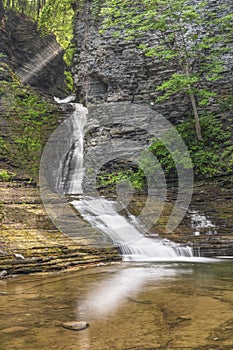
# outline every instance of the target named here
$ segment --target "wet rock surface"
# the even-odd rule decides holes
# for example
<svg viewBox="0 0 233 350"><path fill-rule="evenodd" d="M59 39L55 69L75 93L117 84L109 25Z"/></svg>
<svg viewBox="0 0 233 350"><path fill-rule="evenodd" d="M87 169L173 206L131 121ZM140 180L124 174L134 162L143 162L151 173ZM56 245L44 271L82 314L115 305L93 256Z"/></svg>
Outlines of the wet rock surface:
<svg viewBox="0 0 233 350"><path fill-rule="evenodd" d="M100 249L94 248L83 242L81 243L63 235L57 228L53 226L44 209L37 188L28 186L23 186L22 183L0 183L0 197L2 217L0 223L0 273L5 276L4 269L8 274L37 272L44 271L57 271L72 268L83 268L120 259L116 249ZM86 223L78 228L82 231Z"/></svg>
<svg viewBox="0 0 233 350"><path fill-rule="evenodd" d="M166 233L166 226L173 209L175 203L177 191L176 187L168 189L168 195L165 202L158 201L147 207L146 213L142 212L148 200L147 195L134 194L127 208L131 214L136 216L140 215L142 221L151 228L147 231L147 235L154 239L158 236L165 238L183 245L188 245L193 247L195 255L199 255L207 257L224 256L227 258L233 256L233 205L232 178L228 176L217 178L211 181L194 183L193 194L189 209L177 228L171 233ZM99 193L109 198L114 199L117 197L116 193L107 191L103 188ZM158 220L154 220L155 212L162 207L162 212ZM195 212L196 222L193 222L192 216ZM122 214L126 215L123 210Z"/></svg>
<svg viewBox="0 0 233 350"><path fill-rule="evenodd" d="M68 322L64 322L62 326L67 329L77 331L83 330L89 327L89 323L88 323L84 321L72 321Z"/></svg>
<svg viewBox="0 0 233 350"><path fill-rule="evenodd" d="M2 16L2 24L0 27L0 37L1 51L10 67L16 72L22 72L25 78L30 72L30 78L25 82L38 89L49 95L63 96L68 92L64 82L65 78L64 72L65 68L65 64L63 60L63 53L56 41L54 35L42 35L42 34L37 27L36 23L23 14L17 14L11 11L4 12L6 13L1 12L0 17ZM31 73L35 70L35 74L31 74ZM3 78L7 79L7 75Z"/></svg>
<svg viewBox="0 0 233 350"><path fill-rule="evenodd" d="M7 271L6 270L2 270L1 272L0 270L0 279L2 279L6 278L7 274Z"/></svg>
<svg viewBox="0 0 233 350"><path fill-rule="evenodd" d="M65 269L80 268L121 260L116 249L93 248L87 238L95 235L95 231L85 222L81 220L79 229L86 232L86 243L66 237L54 227L44 210L39 196L38 189L30 186L26 187L18 183L0 183L1 204L0 243L0 278L5 278L12 274L19 273L27 273L45 271L56 271ZM192 246L197 254L204 256L233 256L233 197L231 188L222 187L221 183L227 179L219 179L218 182L197 184L194 188L193 198L190 207L197 212L201 213L214 226L200 227L193 227L189 211L174 233L166 234L166 224L174 204L174 194L170 193L168 200L165 204L162 214L148 232L148 236L156 239L157 235L171 240L181 244ZM147 200L145 195L135 194L128 206L128 210L136 216L140 214ZM156 208L152 206L143 219L152 220ZM113 194L105 191L104 195L110 198L114 198ZM158 206L163 204L158 201ZM230 187L230 181L228 177L228 183ZM194 234L198 231L198 235Z"/></svg>

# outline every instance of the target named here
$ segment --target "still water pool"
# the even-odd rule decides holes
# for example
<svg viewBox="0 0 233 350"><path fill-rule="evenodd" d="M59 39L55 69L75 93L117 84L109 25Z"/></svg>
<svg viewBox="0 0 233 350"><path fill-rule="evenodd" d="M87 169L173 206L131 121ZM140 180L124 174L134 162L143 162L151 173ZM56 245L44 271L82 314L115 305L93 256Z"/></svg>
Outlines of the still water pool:
<svg viewBox="0 0 233 350"><path fill-rule="evenodd" d="M43 350L47 349L66 350L138 350L171 349L229 349L233 350L233 260L213 263L122 263L115 265L98 267L81 271L72 271L55 274L18 276L11 279L0 281L0 350ZM77 332L62 327L63 321L89 321L90 328Z"/></svg>

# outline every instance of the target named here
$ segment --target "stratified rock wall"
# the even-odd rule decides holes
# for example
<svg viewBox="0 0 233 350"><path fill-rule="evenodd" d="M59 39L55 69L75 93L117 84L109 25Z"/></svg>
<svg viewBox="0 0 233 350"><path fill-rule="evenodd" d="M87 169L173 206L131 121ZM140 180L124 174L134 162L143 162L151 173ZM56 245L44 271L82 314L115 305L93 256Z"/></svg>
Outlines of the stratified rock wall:
<svg viewBox="0 0 233 350"><path fill-rule="evenodd" d="M63 97L67 94L64 71L66 66L63 60L63 53L61 48L56 41L54 35L44 35L38 29L36 23L26 16L12 11L5 11L0 0L0 118L0 168L12 172L21 178L33 177L35 179L39 178L35 174L39 166L40 158L43 146L54 129L61 120L65 117L59 107L53 99L53 95ZM30 148L33 144L38 146Z"/></svg>
<svg viewBox="0 0 233 350"><path fill-rule="evenodd" d="M134 170L138 168L140 158L143 152L147 147L153 137L161 137L170 127L169 123L152 109L141 105L128 102L110 102L101 104L89 108L85 130L85 148L84 161L86 169L83 184L84 190L88 192L93 191L96 185L95 180L97 174L102 172L106 168L114 171L114 168L118 169L130 169ZM125 116L130 116L129 120Z"/></svg>
<svg viewBox="0 0 233 350"><path fill-rule="evenodd" d="M74 58L74 66L73 68L74 78L77 94L81 102L88 104L98 104L104 102L120 102L127 101L142 104L150 105L158 112L172 121L178 122L190 111L190 103L187 97L180 94L176 95L168 101L158 104L154 103L159 93L154 89L162 82L174 71L174 66L167 62L154 58L145 57L137 48L141 38L136 41L126 41L122 38L113 38L112 34L112 30L107 30L103 35L99 33L100 24L96 18L94 18L91 9L93 1L85 1L83 5L77 0L78 6L78 10L75 21L75 43L77 48ZM233 60L232 53L228 53L225 58L226 64L226 69L223 81L218 83L218 88L222 94L228 93L232 90L233 74ZM153 43L154 39L153 35L149 33L143 40ZM208 0L211 10L216 4L216 0ZM232 2L229 0L220 2L224 4L229 1L229 10L233 7ZM218 113L218 107L212 104L211 108Z"/></svg>

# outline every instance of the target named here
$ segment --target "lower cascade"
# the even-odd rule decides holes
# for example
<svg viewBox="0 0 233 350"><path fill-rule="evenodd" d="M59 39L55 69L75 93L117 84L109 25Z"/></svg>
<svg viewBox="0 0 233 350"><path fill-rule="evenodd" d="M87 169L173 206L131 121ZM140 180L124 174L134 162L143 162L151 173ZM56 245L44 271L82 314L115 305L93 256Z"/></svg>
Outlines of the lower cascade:
<svg viewBox="0 0 233 350"><path fill-rule="evenodd" d="M96 197L84 196L81 183L84 175L83 152L83 142L85 133L84 129L86 120L87 109L77 103L71 102L72 99L67 98L63 100L55 99L59 103L71 103L74 110L72 114L73 132L71 143L72 147L71 154L68 158L71 162L63 161L63 173L69 174L66 178L66 184L61 177L57 179L57 183L62 183L63 193L70 194L78 196L70 202L76 210L78 210L83 219L109 236L114 244L118 246L125 261L152 261L182 260L193 258L193 252L191 247L185 247L170 241L167 239L146 237L146 231L134 216L130 215L126 216L119 214L116 207L120 204L102 197Z"/></svg>
<svg viewBox="0 0 233 350"><path fill-rule="evenodd" d="M170 260L175 260L194 256L190 247L183 247L166 239L145 237L141 231L137 227L137 220L133 216L126 218L118 213L116 207L116 202L107 200L102 197L97 198L89 197L82 197L78 200L73 200L71 203L79 212L82 216L84 220L88 221L92 226L99 229L109 235L113 242L118 245L125 261L129 261Z"/></svg>

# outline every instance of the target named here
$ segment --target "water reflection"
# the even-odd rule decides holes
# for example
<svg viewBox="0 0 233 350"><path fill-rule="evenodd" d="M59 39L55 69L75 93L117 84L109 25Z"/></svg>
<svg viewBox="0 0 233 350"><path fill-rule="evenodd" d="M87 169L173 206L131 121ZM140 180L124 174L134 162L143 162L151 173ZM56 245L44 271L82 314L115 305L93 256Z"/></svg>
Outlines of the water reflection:
<svg viewBox="0 0 233 350"><path fill-rule="evenodd" d="M173 278L182 273L192 273L192 269L177 269L169 267L169 265L154 265L148 266L127 267L124 269L116 272L106 280L102 280L99 286L95 285L91 291L86 296L84 301L78 304L77 313L77 318L99 319L114 312L118 308L130 297L134 297L144 288L145 284L151 282L156 286L157 283L169 278Z"/></svg>
<svg viewBox="0 0 233 350"><path fill-rule="evenodd" d="M135 298L144 288L147 283L155 286L159 284L160 288L163 280L175 278L178 274L187 273L192 273L192 269L175 269L168 265L156 265L132 266L134 267L127 266L122 270L117 271L111 276L105 280L101 280L99 285L95 285L87 294L82 302L78 302L76 318L78 319L86 319L91 322L93 327L93 322L98 322L106 317L109 317L120 308L123 304L128 302L130 298ZM80 341L79 346L80 350L91 350L90 329L80 334ZM176 264L172 265L175 267Z"/></svg>
<svg viewBox="0 0 233 350"><path fill-rule="evenodd" d="M52 275L32 276L22 276L15 279L0 281L0 349L15 350L45 350L49 349L60 350L121 350L132 349L137 350L167 348L168 341L171 349L179 349L190 348L197 350L202 348L211 349L216 343L215 338L219 338L218 343L225 349L232 349L233 320L232 305L233 301L232 284L233 265L229 262L212 264L152 263L131 265L127 263L111 266L101 267L80 272L73 272ZM62 327L63 322L84 320L90 323L90 328L80 332L70 331Z"/></svg>

